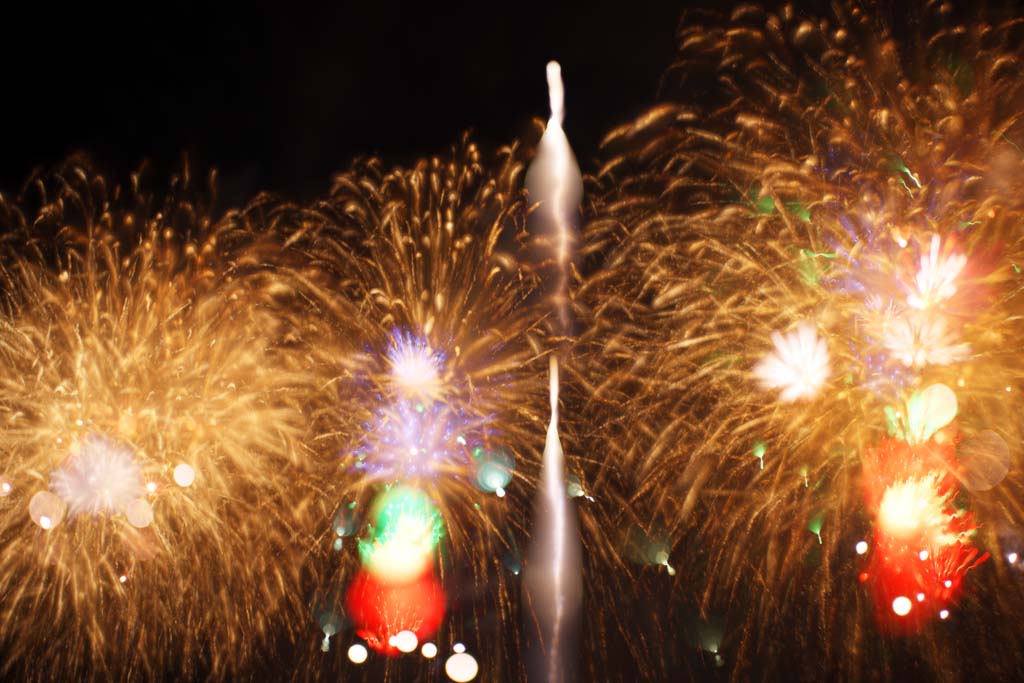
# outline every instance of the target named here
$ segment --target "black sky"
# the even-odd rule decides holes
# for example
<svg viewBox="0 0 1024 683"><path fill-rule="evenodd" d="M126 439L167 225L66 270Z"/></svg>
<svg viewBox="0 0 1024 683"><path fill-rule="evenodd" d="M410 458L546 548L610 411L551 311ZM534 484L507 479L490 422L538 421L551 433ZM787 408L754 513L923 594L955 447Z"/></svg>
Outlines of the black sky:
<svg viewBox="0 0 1024 683"><path fill-rule="evenodd" d="M9 13L0 29L1 104L6 134L0 169L0 189L14 192L35 167L53 164L73 151L84 150L106 171L122 177L145 159L170 170L186 152L194 165L219 168L224 199L239 202L264 189L305 200L327 189L331 172L345 168L355 155L374 153L395 164L447 149L468 128L483 145L493 148L525 133L532 117L546 117L545 62L552 57L561 60L567 85L567 129L582 162L591 158L604 131L640 112L654 100L659 77L674 53L673 39L682 3L659 0L600 0L575 6L531 0L516 2L369 2L299 3L256 1L239 10L211 2L209 7L144 6L128 11L84 3L68 10L43 2Z"/></svg>

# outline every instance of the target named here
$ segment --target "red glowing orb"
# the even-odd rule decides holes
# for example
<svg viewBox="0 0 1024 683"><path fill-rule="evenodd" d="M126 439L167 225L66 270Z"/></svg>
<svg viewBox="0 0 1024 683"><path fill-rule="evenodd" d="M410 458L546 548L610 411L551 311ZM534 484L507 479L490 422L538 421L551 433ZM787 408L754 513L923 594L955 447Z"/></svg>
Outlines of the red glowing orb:
<svg viewBox="0 0 1024 683"><path fill-rule="evenodd" d="M346 594L346 604L349 617L355 625L357 634L373 649L388 656L398 656L401 652L389 642L392 637L403 631L412 631L421 642L435 635L444 617L446 609L446 597L440 584L431 571L412 582L401 584L388 584L379 581L362 569L353 580Z"/></svg>
<svg viewBox="0 0 1024 683"><path fill-rule="evenodd" d="M883 630L898 634L913 634L934 618L945 619L958 597L967 573L987 559L989 555L972 546L971 537L977 526L971 513L958 509L955 504L958 488L952 472L956 470L956 445L960 439L954 430L947 427L926 443L911 445L897 439L883 439L877 448L867 450L864 455L864 485L867 502L876 519L870 564L860 575L860 581L868 586L876 604L876 614Z"/></svg>

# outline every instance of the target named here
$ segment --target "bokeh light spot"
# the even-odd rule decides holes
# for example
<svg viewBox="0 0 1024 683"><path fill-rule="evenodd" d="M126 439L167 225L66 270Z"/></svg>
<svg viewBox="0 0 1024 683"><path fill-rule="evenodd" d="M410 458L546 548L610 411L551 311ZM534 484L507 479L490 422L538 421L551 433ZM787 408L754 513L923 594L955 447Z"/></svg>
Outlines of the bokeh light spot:
<svg viewBox="0 0 1024 683"><path fill-rule="evenodd" d="M129 503L125 510L125 514L129 522L137 528L143 528L147 527L152 523L154 516L152 507L148 501L143 498L138 498Z"/></svg>
<svg viewBox="0 0 1024 683"><path fill-rule="evenodd" d="M173 478L176 484L182 487L188 487L195 481L195 471L190 465L183 463L176 466L173 472Z"/></svg>
<svg viewBox="0 0 1024 683"><path fill-rule="evenodd" d="M410 653L416 650L418 643L418 639L415 633L409 630L402 630L390 639L390 644L403 653Z"/></svg>
<svg viewBox="0 0 1024 683"><path fill-rule="evenodd" d="M514 461L511 455L502 450L489 450L478 447L473 449L473 455L476 460L477 472L477 485L483 491L495 493L499 497L503 497L505 493L505 488L511 481L514 468Z"/></svg>
<svg viewBox="0 0 1024 683"><path fill-rule="evenodd" d="M475 659L470 655L464 652L460 652L449 657L445 665L445 671L449 678L457 683L464 683L473 680L477 675L479 667Z"/></svg>
<svg viewBox="0 0 1024 683"><path fill-rule="evenodd" d="M39 491L31 499L29 505L29 513L32 520L45 530L52 529L62 521L66 511L66 505L60 497L48 491Z"/></svg>
<svg viewBox="0 0 1024 683"><path fill-rule="evenodd" d="M348 650L348 657L351 662L355 664L362 664L368 659L368 650L364 645L357 643L350 646Z"/></svg>
<svg viewBox="0 0 1024 683"><path fill-rule="evenodd" d="M912 606L911 600L905 596L899 596L893 600L892 609L895 614L899 616L905 616L910 613Z"/></svg>

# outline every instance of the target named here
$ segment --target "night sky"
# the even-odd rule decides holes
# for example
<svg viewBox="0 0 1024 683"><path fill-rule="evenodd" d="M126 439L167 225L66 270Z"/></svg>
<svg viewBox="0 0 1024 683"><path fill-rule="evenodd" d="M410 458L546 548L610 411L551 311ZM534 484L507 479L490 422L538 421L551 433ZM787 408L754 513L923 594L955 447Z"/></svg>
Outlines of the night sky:
<svg viewBox="0 0 1024 683"><path fill-rule="evenodd" d="M186 152L195 169L217 168L221 177L221 198L226 205L241 203L263 189L302 201L326 192L333 172L346 168L355 156L378 153L390 164L404 164L424 155L444 152L468 129L489 150L526 134L532 118L547 118L544 65L551 57L561 61L567 85L567 131L584 166L594 157L603 132L643 111L655 98L660 74L671 60L681 4L654 0L600 1L573 8L532 1L508 3L458 2L435 3L339 2L321 4L254 2L242 11L218 5L110 11L90 2L65 11L41 2L6 15L0 34L5 141L0 171L0 189L15 192L34 168L55 164L71 152L84 151L106 172L121 179L147 159L159 169L173 170Z"/></svg>

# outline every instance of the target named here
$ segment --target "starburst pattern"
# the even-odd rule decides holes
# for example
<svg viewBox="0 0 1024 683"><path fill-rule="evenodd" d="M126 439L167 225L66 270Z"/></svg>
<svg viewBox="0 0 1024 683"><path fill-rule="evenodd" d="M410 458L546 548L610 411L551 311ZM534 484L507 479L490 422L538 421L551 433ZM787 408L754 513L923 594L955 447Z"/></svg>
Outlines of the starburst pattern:
<svg viewBox="0 0 1024 683"><path fill-rule="evenodd" d="M781 389L780 400L787 402L813 398L826 382L830 374L828 349L824 340L819 339L812 325L803 323L793 331L785 335L773 331L771 338L776 350L756 365L753 372L765 389Z"/></svg>
<svg viewBox="0 0 1024 683"><path fill-rule="evenodd" d="M51 487L66 503L72 515L88 512L93 514L125 511L130 503L144 493L139 466L128 449L97 435L88 435L80 442L72 446L71 453L67 459L51 476Z"/></svg>

